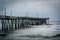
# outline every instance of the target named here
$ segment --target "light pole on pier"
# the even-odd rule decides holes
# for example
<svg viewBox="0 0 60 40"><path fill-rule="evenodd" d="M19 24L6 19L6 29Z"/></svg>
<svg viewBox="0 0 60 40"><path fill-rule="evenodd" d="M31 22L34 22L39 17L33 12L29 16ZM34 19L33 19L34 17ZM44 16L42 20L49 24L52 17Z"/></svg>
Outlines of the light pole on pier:
<svg viewBox="0 0 60 40"><path fill-rule="evenodd" d="M6 17L6 7L5 9L5 19Z"/></svg>
<svg viewBox="0 0 60 40"><path fill-rule="evenodd" d="M11 11L11 18L12 16L12 9Z"/></svg>

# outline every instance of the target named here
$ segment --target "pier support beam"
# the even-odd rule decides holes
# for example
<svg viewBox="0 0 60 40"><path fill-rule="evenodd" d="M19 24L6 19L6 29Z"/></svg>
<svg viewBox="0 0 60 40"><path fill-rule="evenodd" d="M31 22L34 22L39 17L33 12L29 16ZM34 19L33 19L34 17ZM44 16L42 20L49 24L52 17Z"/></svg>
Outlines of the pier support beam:
<svg viewBox="0 0 60 40"><path fill-rule="evenodd" d="M15 18L15 29L17 29L17 20Z"/></svg>
<svg viewBox="0 0 60 40"><path fill-rule="evenodd" d="M13 20L11 18L11 28L12 26L11 30L13 30Z"/></svg>
<svg viewBox="0 0 60 40"><path fill-rule="evenodd" d="M1 20L2 26L2 32L4 29L4 20Z"/></svg>
<svg viewBox="0 0 60 40"><path fill-rule="evenodd" d="M20 27L20 20L18 20L18 30Z"/></svg>

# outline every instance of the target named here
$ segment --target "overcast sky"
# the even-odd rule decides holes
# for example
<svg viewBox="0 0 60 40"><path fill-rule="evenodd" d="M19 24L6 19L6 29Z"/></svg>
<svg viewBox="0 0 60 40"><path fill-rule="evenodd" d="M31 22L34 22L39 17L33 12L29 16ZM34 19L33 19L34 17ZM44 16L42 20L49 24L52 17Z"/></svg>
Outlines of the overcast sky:
<svg viewBox="0 0 60 40"><path fill-rule="evenodd" d="M43 17L43 18L45 17L48 18L49 16L50 20L60 20L60 0L6 0L6 1L3 1L4 5L6 7L7 15L11 15L11 10L12 10L12 16L26 16L26 13L28 13L28 16L30 16L30 17L37 17L37 13L39 18ZM4 2L6 2L4 3ZM6 3L6 4L5 4ZM0 14L1 14L1 13Z"/></svg>

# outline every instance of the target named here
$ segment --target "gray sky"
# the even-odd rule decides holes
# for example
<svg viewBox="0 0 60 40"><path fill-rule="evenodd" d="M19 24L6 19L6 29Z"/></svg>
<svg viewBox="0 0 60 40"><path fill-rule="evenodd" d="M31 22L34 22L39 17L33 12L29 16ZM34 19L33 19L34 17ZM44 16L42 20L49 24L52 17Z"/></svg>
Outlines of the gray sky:
<svg viewBox="0 0 60 40"><path fill-rule="evenodd" d="M39 14L38 17L41 18L39 17L44 17L48 18L46 17L52 18L49 20L60 20L60 16L59 18L60 14L60 0L12 0L14 1L10 0L4 3L8 4L6 6L5 4L7 11L7 15L11 15L11 9L12 11L12 15L15 16L26 16L26 13L28 13L28 16L34 17L38 16L36 15Z"/></svg>

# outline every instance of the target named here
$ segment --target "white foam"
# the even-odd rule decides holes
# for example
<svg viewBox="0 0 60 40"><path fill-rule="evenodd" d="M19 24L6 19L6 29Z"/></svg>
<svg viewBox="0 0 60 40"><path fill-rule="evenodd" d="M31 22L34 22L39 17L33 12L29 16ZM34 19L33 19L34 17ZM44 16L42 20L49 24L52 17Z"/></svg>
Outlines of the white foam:
<svg viewBox="0 0 60 40"><path fill-rule="evenodd" d="M54 36L58 34L57 30L55 29L59 28L57 26L59 25L40 25L36 26L37 25L33 26L32 27L32 28L23 29L15 31L14 34L13 34L9 36L13 36L26 35L36 35L40 34L42 36Z"/></svg>

